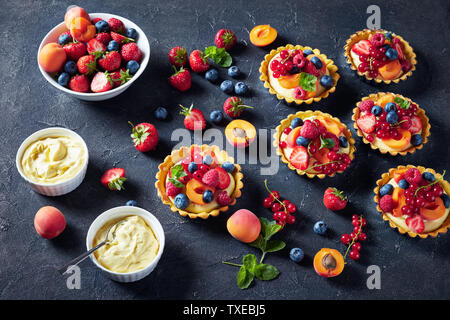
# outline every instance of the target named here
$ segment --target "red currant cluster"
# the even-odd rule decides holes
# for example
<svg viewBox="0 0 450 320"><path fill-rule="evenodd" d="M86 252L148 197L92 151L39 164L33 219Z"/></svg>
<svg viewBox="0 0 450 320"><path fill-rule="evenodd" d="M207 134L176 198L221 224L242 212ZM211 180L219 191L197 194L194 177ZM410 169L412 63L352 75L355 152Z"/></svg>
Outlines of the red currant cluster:
<svg viewBox="0 0 450 320"><path fill-rule="evenodd" d="M361 215L356 215L356 214L352 216L352 224L354 227L353 232L349 234L343 234L341 237L341 242L347 246L346 252L344 256L344 261L347 255L353 260L358 260L360 257L360 251L362 247L361 243L367 239L367 235L363 232L362 233L363 228L367 225L366 219Z"/></svg>
<svg viewBox="0 0 450 320"><path fill-rule="evenodd" d="M406 205L402 206L401 210L402 214L410 217L420 213L420 209L424 207L428 203L434 203L436 199L442 196L443 190L441 186L437 184L438 180L432 183L427 182L427 181L423 179L417 184L411 183L408 188L404 192Z"/></svg>
<svg viewBox="0 0 450 320"><path fill-rule="evenodd" d="M369 55L365 55L361 54L359 56L360 63L358 66L358 71L362 73L368 72L369 77L375 78L379 75L378 68L383 66L388 62L388 58L385 56L386 50L384 47L376 47L372 46L369 50Z"/></svg>
<svg viewBox="0 0 450 320"><path fill-rule="evenodd" d="M263 202L263 206L272 210L273 214L273 218L279 225L284 226L287 224L291 224L295 223L296 219L293 215L296 211L296 206L288 200L286 199L282 201L280 199L280 193L275 190L271 191L268 187L266 179L265 181L265 186L269 193L269 196L265 198Z"/></svg>
<svg viewBox="0 0 450 320"><path fill-rule="evenodd" d="M284 50L280 52L281 61L275 59L274 58L270 64L270 68L273 72L273 77L278 78L281 76L284 76L298 68L297 72L301 71L299 69L304 67L308 62L302 51L297 49L298 50Z"/></svg>
<svg viewBox="0 0 450 320"><path fill-rule="evenodd" d="M331 175L336 172L346 171L351 162L351 160L348 154L342 153L337 153L334 151L329 151L326 156L332 161L324 163L321 163L317 161L313 162L314 170L327 175Z"/></svg>

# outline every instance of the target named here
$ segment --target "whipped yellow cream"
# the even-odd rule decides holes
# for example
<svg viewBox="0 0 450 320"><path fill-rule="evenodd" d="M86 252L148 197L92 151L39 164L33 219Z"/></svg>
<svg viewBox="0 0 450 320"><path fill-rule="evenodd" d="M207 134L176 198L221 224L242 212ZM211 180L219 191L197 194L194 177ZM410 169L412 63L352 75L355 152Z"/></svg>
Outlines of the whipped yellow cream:
<svg viewBox="0 0 450 320"><path fill-rule="evenodd" d="M159 243L152 229L142 217L133 215L126 217L124 222L111 229L109 236L110 240L115 231L115 237L113 241L104 245L94 253L96 259L102 266L111 271L119 273L125 273L134 272L145 268L154 260L159 250ZM108 222L99 229L93 240L93 247L104 241L108 230L112 226L122 219L118 219Z"/></svg>
<svg viewBox="0 0 450 320"><path fill-rule="evenodd" d="M21 162L22 170L25 176L32 181L37 183L52 184L67 180L75 176L82 168L86 161L86 150L83 143L77 139L65 136L48 136L40 139L30 144L26 149L22 157Z"/></svg>

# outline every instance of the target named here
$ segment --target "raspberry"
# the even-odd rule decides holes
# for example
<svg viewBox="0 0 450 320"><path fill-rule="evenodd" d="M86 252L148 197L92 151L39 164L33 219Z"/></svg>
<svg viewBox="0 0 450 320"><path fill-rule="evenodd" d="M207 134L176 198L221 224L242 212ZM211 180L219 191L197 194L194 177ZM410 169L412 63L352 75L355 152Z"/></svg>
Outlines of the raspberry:
<svg viewBox="0 0 450 320"><path fill-rule="evenodd" d="M379 205L383 212L392 212L392 211L394 208L394 203L393 199L391 195L384 195L380 200Z"/></svg>
<svg viewBox="0 0 450 320"><path fill-rule="evenodd" d="M316 139L319 135L319 131L316 126L315 124L314 124L310 121L306 120L300 130L300 134L301 136L310 140L312 140Z"/></svg>
<svg viewBox="0 0 450 320"><path fill-rule="evenodd" d="M422 176L420 172L417 168L411 168L407 170L405 174L405 178L410 184L414 184L419 185L422 180Z"/></svg>
<svg viewBox="0 0 450 320"><path fill-rule="evenodd" d="M174 184L169 181L166 185L166 192L169 197L174 197L180 193L181 192L181 188L176 187Z"/></svg>
<svg viewBox="0 0 450 320"><path fill-rule="evenodd" d="M385 42L385 38L384 34L380 33L377 33L372 36L371 42L374 47L381 47L384 43Z"/></svg>
<svg viewBox="0 0 450 320"><path fill-rule="evenodd" d="M217 170L211 169L203 175L202 182L209 186L214 188L217 187L217 186L219 182L219 173Z"/></svg>
<svg viewBox="0 0 450 320"><path fill-rule="evenodd" d="M303 88L299 86L294 89L294 98L297 99L302 100L306 98L306 94L307 94L306 92Z"/></svg>
<svg viewBox="0 0 450 320"><path fill-rule="evenodd" d="M221 191L217 196L217 203L222 206L229 205L231 203L231 199L227 193L226 191Z"/></svg>
<svg viewBox="0 0 450 320"><path fill-rule="evenodd" d="M359 108L361 112L371 112L371 110L375 104L373 100L365 100L361 102L360 103L358 107Z"/></svg>
<svg viewBox="0 0 450 320"><path fill-rule="evenodd" d="M298 67L301 68L303 68L306 64L307 60L304 56L302 52L301 54L298 54L293 57L293 64Z"/></svg>

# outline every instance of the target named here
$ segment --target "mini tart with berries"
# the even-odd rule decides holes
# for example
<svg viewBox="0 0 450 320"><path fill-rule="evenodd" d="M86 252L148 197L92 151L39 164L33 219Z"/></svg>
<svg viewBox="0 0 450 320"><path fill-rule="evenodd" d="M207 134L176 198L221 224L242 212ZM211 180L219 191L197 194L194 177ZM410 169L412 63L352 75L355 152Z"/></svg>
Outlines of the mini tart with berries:
<svg viewBox="0 0 450 320"><path fill-rule="evenodd" d="M354 122L354 127L358 135L363 138L363 142L370 145L373 150L377 149L383 154L388 153L394 156L399 154L403 156L409 153L413 153L417 150L422 148L427 141L430 134L430 127L429 120L424 110L411 100L399 94L379 92L375 94L371 94L357 103L354 109L352 118Z"/></svg>
<svg viewBox="0 0 450 320"><path fill-rule="evenodd" d="M289 44L270 52L261 63L260 69L260 80L264 83L264 87L268 88L270 93L276 96L280 100L284 100L289 103L303 104L301 103L311 104L329 96L329 94L335 91L337 82L340 77L337 72L338 68L333 61L329 59L317 49Z"/></svg>
<svg viewBox="0 0 450 320"><path fill-rule="evenodd" d="M382 213L383 220L388 221L391 228L397 229L402 234L406 233L411 237L419 236L420 238L435 237L441 233L446 233L450 225L450 200L449 196L450 192L450 185L447 181L443 179L443 175L437 173L432 169L426 168L419 166L408 165L395 168L391 168L388 173L383 173L381 177L376 183L374 190L375 195L374 200L377 205L377 210Z"/></svg>
<svg viewBox="0 0 450 320"><path fill-rule="evenodd" d="M356 71L359 76L363 76L368 80L373 80L378 83L382 82L389 84L392 82L397 83L401 80L405 80L416 69L415 65L417 64L416 57L412 47L402 37L390 32L383 30L373 30L365 29L354 34L346 41L344 54L348 63L352 69Z"/></svg>
<svg viewBox="0 0 450 320"><path fill-rule="evenodd" d="M317 177L322 179L328 176L334 176L336 172L344 172L354 158L355 146L355 141L352 136L346 125L341 122L338 118L333 117L329 114L318 111L314 111L308 110L289 115L286 119L282 120L273 137L273 144L281 158L282 162L287 164L290 169L295 171L300 175L305 175L310 178Z"/></svg>
<svg viewBox="0 0 450 320"><path fill-rule="evenodd" d="M205 219L211 216L216 216L222 211L227 211L229 206L236 204L236 198L241 196L242 183L243 176L240 165L234 163L234 159L228 155L226 151L220 150L216 145L192 145L188 147L182 147L171 152L159 166L155 184L158 194L164 204L169 205L172 211L191 218L201 218Z"/></svg>

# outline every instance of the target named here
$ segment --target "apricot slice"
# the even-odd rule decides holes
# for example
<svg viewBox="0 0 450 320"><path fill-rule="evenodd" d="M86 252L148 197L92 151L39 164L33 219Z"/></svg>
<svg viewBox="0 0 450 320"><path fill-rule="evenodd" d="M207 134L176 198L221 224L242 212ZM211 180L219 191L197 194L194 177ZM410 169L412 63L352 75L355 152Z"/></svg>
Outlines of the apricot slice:
<svg viewBox="0 0 450 320"><path fill-rule="evenodd" d="M38 210L35 216L34 221L34 225L37 232L40 236L47 239L51 239L56 237L62 233L66 226L66 221L61 211L54 207L50 206L44 206Z"/></svg>
<svg viewBox="0 0 450 320"><path fill-rule="evenodd" d="M330 161L327 155L330 150L327 148L323 148L321 149L317 148L317 150L313 155L313 157L321 163L325 163Z"/></svg>
<svg viewBox="0 0 450 320"><path fill-rule="evenodd" d="M74 6L67 10L66 14L64 19L67 29L70 29L72 22L76 17L82 17L88 20L90 20L90 18L87 12L83 8L76 6Z"/></svg>
<svg viewBox="0 0 450 320"><path fill-rule="evenodd" d="M342 273L345 263L342 254L338 251L334 249L327 248L323 248L318 252L316 254L313 263L316 273L323 277L333 277L337 276Z"/></svg>
<svg viewBox="0 0 450 320"><path fill-rule="evenodd" d="M437 197L434 202L430 203L427 203L423 208L422 207L420 212L421 216L427 220L435 220L441 217L445 214L446 210L443 200L439 197Z"/></svg>
<svg viewBox="0 0 450 320"><path fill-rule="evenodd" d="M50 73L55 72L61 70L66 61L66 53L62 47L57 43L48 43L43 47L39 53L38 61L43 70Z"/></svg>
<svg viewBox="0 0 450 320"><path fill-rule="evenodd" d="M86 42L90 40L94 37L96 33L96 29L94 25L87 19L82 17L77 17L73 19L73 20L70 27L70 32L73 38L78 41L81 42Z"/></svg>
<svg viewBox="0 0 450 320"><path fill-rule="evenodd" d="M398 140L392 138L386 139L382 139L385 144L389 147L395 150L401 150L405 148L410 142L411 138L411 134L408 130L402 129L398 129L399 132L401 136L402 137Z"/></svg>
<svg viewBox="0 0 450 320"><path fill-rule="evenodd" d="M405 204L406 206L406 199L404 195L404 190L398 187L399 188L395 188L392 195L393 200L396 206L393 210L393 215L396 217L400 217L403 215L401 211L401 209Z"/></svg>
<svg viewBox="0 0 450 320"><path fill-rule="evenodd" d="M386 64L378 69L379 72L382 78L386 80L391 80L395 79L399 76L402 71L401 65L399 61L400 60L395 60Z"/></svg>
<svg viewBox="0 0 450 320"><path fill-rule="evenodd" d="M261 47L266 46L274 42L277 37L277 33L276 29L275 29L269 25L257 25L251 30L249 35L250 37L250 41L253 45Z"/></svg>
<svg viewBox="0 0 450 320"><path fill-rule="evenodd" d="M395 182L398 184L400 180L404 179L404 174L406 171L406 169L401 169L403 170L398 170L394 173L393 177Z"/></svg>
<svg viewBox="0 0 450 320"><path fill-rule="evenodd" d="M391 94L387 94L382 96L377 100L377 105L378 105L384 108L386 104L390 102L394 102L394 95Z"/></svg>
<svg viewBox="0 0 450 320"><path fill-rule="evenodd" d="M344 128L343 125L334 120L329 118L319 117L318 118L322 124L326 127L328 131L339 137L342 132Z"/></svg>
<svg viewBox="0 0 450 320"><path fill-rule="evenodd" d="M294 148L297 144L296 145L296 140L299 136L300 134L301 126L293 129L291 131L288 135L286 141L287 145L292 148Z"/></svg>
<svg viewBox="0 0 450 320"><path fill-rule="evenodd" d="M258 218L255 214L250 211L246 209L240 209L235 212L227 221L227 229L232 236L236 239L245 243L251 243L257 239L261 231L261 224Z"/></svg>
<svg viewBox="0 0 450 320"><path fill-rule="evenodd" d="M254 140L256 136L256 130L254 126L249 122L241 119L237 119L230 122L225 129L225 134L230 144L239 148L243 148L249 146Z"/></svg>
<svg viewBox="0 0 450 320"><path fill-rule="evenodd" d="M215 189L206 185L200 181L196 179L190 179L186 185L186 194L187 196L192 202L203 205L205 204L203 200L203 193L207 190L211 190L214 194L215 190Z"/></svg>
<svg viewBox="0 0 450 320"><path fill-rule="evenodd" d="M300 73L296 73L298 74L294 74L283 76L282 76L279 78L278 79L279 84L284 88L287 89L293 89L299 86Z"/></svg>

